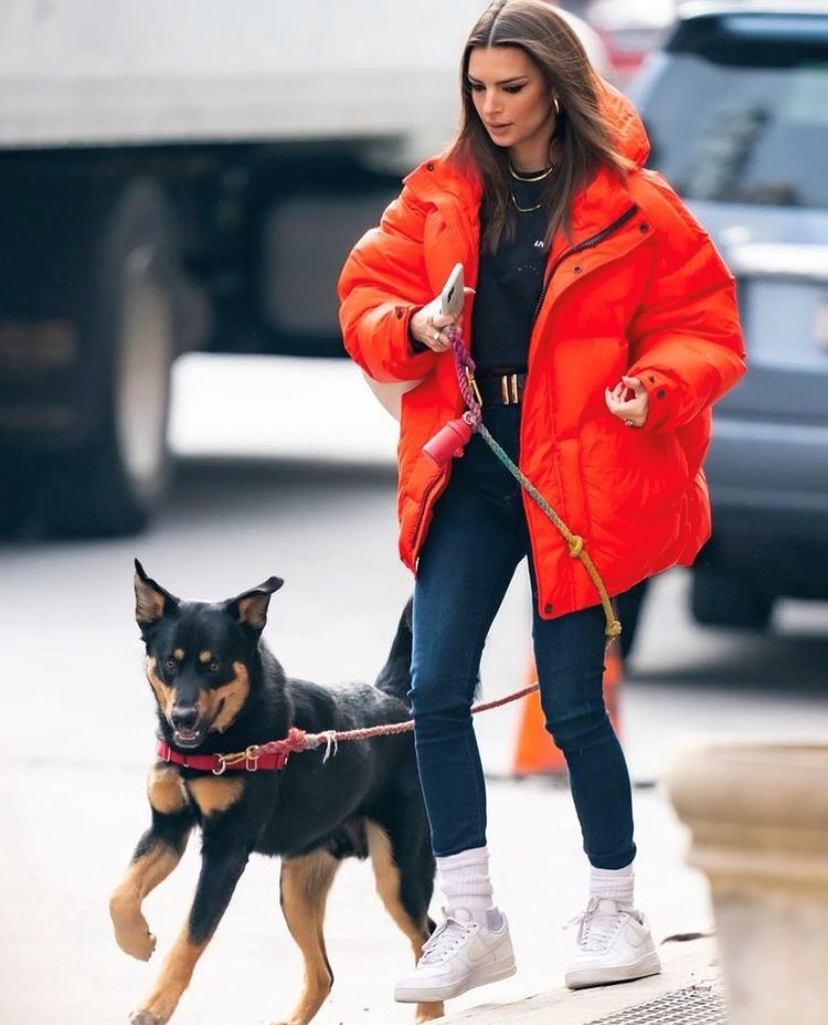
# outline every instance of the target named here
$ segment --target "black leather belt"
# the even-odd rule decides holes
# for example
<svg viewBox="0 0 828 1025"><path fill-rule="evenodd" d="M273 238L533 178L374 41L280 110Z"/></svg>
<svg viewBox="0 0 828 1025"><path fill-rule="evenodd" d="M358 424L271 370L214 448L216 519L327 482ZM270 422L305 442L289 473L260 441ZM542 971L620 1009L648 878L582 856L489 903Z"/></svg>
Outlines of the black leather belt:
<svg viewBox="0 0 828 1025"><path fill-rule="evenodd" d="M476 376L476 381L482 401L483 407L502 405L517 405L521 403L526 381L526 373L522 372L492 373L486 371Z"/></svg>

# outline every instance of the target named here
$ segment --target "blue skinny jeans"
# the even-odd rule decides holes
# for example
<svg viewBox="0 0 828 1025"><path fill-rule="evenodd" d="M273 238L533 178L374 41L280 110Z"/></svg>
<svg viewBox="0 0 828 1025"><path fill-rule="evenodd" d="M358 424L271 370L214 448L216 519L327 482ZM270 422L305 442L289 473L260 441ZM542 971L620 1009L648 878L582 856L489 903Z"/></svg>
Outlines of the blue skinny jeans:
<svg viewBox="0 0 828 1025"><path fill-rule="evenodd" d="M455 460L451 480L438 502L418 566L413 617L412 701L418 766L429 820L434 854L441 857L486 844L486 801L485 782L470 712L486 637L518 563L530 550L520 487L480 437L474 434L462 458ZM584 849L592 866L610 869L625 867L635 856L630 778L625 758L606 711L603 694L605 616L600 605L545 621L538 615L536 578L530 557L529 566L533 597L533 645L546 727L566 758L571 790L582 831ZM498 406L484 412L488 429L516 462L519 448L520 406Z"/></svg>

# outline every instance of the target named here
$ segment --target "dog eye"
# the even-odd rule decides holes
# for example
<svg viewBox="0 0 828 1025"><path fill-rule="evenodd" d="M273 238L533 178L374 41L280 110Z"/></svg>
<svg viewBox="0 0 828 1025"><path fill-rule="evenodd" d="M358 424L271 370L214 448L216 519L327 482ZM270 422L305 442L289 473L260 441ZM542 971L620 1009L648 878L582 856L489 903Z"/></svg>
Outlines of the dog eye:
<svg viewBox="0 0 828 1025"><path fill-rule="evenodd" d="M216 673L221 669L221 665L217 660L212 660L208 666L208 670L212 673Z"/></svg>
<svg viewBox="0 0 828 1025"><path fill-rule="evenodd" d="M165 659L164 664L165 669L171 672L177 670L178 666L178 662L176 658L170 656Z"/></svg>

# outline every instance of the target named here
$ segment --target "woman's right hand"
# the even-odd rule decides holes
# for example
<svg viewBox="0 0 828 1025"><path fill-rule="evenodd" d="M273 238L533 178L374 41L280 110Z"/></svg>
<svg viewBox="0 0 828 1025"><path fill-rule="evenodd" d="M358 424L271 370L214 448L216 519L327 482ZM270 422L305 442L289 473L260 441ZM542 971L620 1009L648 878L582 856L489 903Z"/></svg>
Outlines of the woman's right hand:
<svg viewBox="0 0 828 1025"><path fill-rule="evenodd" d="M436 352L442 352L450 348L451 344L445 329L451 326L456 326L460 320L460 315L445 315L441 312L442 304L441 297L439 295L429 303L413 314L409 322L409 331L412 338ZM463 289L466 297L475 293L473 288L467 287Z"/></svg>

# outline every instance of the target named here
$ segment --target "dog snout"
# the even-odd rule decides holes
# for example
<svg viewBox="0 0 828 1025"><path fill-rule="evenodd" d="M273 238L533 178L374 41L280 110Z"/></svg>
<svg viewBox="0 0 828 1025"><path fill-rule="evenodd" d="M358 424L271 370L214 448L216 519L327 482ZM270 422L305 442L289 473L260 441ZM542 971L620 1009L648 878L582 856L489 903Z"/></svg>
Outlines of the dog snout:
<svg viewBox="0 0 828 1025"><path fill-rule="evenodd" d="M181 729L190 730L194 728L198 720L199 714L197 705L176 705L172 708L171 715L171 722L174 728Z"/></svg>

